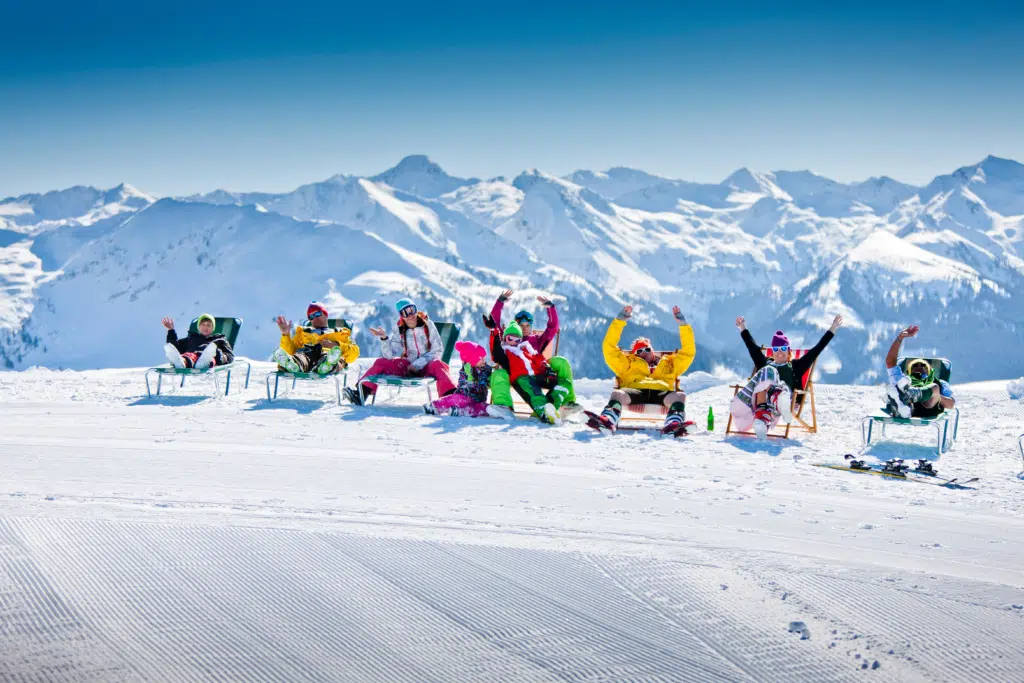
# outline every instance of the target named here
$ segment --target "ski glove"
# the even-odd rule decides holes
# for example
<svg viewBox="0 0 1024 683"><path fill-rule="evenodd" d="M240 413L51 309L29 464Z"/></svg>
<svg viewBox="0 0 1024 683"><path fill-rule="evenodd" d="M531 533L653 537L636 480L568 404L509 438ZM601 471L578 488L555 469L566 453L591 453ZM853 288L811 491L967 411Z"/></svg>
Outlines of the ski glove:
<svg viewBox="0 0 1024 683"><path fill-rule="evenodd" d="M674 316L675 319L680 326L686 325L687 323L684 314L680 313Z"/></svg>
<svg viewBox="0 0 1024 683"><path fill-rule="evenodd" d="M493 318L489 315L484 314L482 317L484 326L490 329L494 329L496 326Z"/></svg>
<svg viewBox="0 0 1024 683"><path fill-rule="evenodd" d="M627 312L626 308L623 308L615 318L624 321L628 320L631 316L631 312Z"/></svg>
<svg viewBox="0 0 1024 683"><path fill-rule="evenodd" d="M502 302L503 303L507 302L510 298L503 293L498 296L498 301Z"/></svg>

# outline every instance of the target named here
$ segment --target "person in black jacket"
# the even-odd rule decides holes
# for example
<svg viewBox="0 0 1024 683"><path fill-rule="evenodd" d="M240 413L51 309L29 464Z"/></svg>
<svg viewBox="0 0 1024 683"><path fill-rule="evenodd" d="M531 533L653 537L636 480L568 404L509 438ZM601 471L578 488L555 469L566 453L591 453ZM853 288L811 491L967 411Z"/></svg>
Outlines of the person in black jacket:
<svg viewBox="0 0 1024 683"><path fill-rule="evenodd" d="M201 369L231 363L234 357L232 346L223 334L214 334L215 320L211 315L205 313L199 316L197 325L198 333L190 333L183 339L179 339L175 331L173 319L167 317L163 317L162 324L167 330L165 349L166 355L171 364L178 368L194 368Z"/></svg>
<svg viewBox="0 0 1024 683"><path fill-rule="evenodd" d="M735 324L741 330L741 337L755 366L755 373L734 398L730 406L730 411L738 430L743 431L752 427L759 438L765 438L769 430L774 427L780 417L787 423L792 419L792 391L804 388L804 376L831 340L843 321L842 315L836 315L831 326L815 346L799 358L794 360L788 339L780 329L776 332L766 353L747 330L742 316L736 318Z"/></svg>

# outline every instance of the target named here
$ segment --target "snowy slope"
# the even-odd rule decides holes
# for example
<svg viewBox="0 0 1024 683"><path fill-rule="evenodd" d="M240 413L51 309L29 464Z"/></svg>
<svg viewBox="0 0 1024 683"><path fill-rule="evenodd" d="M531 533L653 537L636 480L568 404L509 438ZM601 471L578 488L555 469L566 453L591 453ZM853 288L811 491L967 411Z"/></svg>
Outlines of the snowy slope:
<svg viewBox="0 0 1024 683"><path fill-rule="evenodd" d="M577 423L550 429L535 423L426 417L415 406L422 394L409 393L372 410L335 407L326 386L300 385L289 398L268 405L259 382L270 365L258 364L250 390L217 401L187 392L152 400L142 398L141 369L83 372L38 370L0 374L0 410L7 419L0 448L0 586L3 592L0 664L14 680L171 680L534 681L575 680L716 681L1012 681L1024 666L1024 557L1021 457L1014 450L1024 407L1007 397L1004 382L957 387L964 415L958 447L933 463L946 476L981 476L977 486L956 490L810 467L859 448L858 418L879 405L877 387L818 386L819 435L765 444L721 434L729 387L692 385L688 405L695 416L714 409L719 431L668 441L642 433L602 439ZM866 457L929 457L926 435L896 429ZM580 381L581 400L593 407L607 394L610 381Z"/></svg>
<svg viewBox="0 0 1024 683"><path fill-rule="evenodd" d="M747 361L731 321L742 314L759 339L782 327L800 344L814 342L839 311L850 321L821 371L838 381L869 381L878 372L876 351L897 325L920 323L938 352L963 353L981 343L975 331L997 336L994 353L956 363L964 380L1004 377L1012 351L1024 338L1024 256L1024 165L991 156L917 189L882 176L859 183L839 183L809 171L759 172L741 168L720 183L692 183L625 168L576 172L562 179L534 169L510 181L455 178L425 156L409 156L387 172L368 178L340 175L284 193L214 191L180 200L192 206L186 229L194 232L231 222L238 235L250 236L269 222L275 224L275 240L256 240L267 252L257 257L246 240L218 239L198 251L216 265L205 288L219 294L179 296L172 282L192 282L194 266L178 255L146 266L153 289L163 292L150 302L189 318L215 301L226 312L246 311L245 344L260 334L252 353L262 355L268 343L264 323L276 312L253 303L243 284L254 278L242 265L264 273L317 271L290 281L269 279L287 293L289 311L308 299L331 297L364 335L366 324L380 322L399 293L417 293L434 314L461 322L466 338L484 338L479 316L506 286L520 291L512 305L536 310L538 293L556 297L565 333L561 350L587 375L605 372L598 348L607 321L627 302L637 307L636 327L667 348L677 343L670 307L679 304L695 328L699 350L694 369L710 370L719 364L744 373ZM105 191L86 188L2 200L0 209L0 364L19 368L31 363L80 368L129 362L108 353L100 337L77 340L90 349L42 351L40 335L58 320L86 320L92 306L110 316L144 314L123 291L140 265L125 262L116 241L123 230L148 243L129 252L151 254L169 249L162 233L173 211L127 185ZM140 325L126 332L129 347L152 345L161 330ZM377 253L383 261L398 257L411 271L374 264ZM352 236L352 247L339 240L321 244L320 235ZM91 271L121 274L100 280L89 278ZM989 319L965 332L966 321ZM145 230L130 231L136 219Z"/></svg>

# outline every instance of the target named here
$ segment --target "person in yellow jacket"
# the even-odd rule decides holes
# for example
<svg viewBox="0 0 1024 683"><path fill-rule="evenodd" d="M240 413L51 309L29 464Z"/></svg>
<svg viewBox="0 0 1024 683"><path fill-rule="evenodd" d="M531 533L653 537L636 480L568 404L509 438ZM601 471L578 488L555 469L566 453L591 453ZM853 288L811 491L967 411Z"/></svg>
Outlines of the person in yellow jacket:
<svg viewBox="0 0 1024 683"><path fill-rule="evenodd" d="M281 333L280 347L273 353L273 358L282 370L293 373L306 372L328 375L338 371L355 361L359 356L359 347L350 340L351 332L348 328L332 328L328 326L328 313L326 307L315 301L307 307L307 323L302 326L296 326L293 333L292 322L279 315L276 321Z"/></svg>
<svg viewBox="0 0 1024 683"><path fill-rule="evenodd" d="M616 376L618 383L601 415L588 411L588 425L596 429L615 432L624 406L632 404L660 404L669 408L662 431L678 435L685 434L686 427L692 424L685 419L685 393L676 389L676 379L688 369L695 356L694 333L678 306L672 307L673 316L679 325L680 349L674 352L656 353L647 337L640 337L633 341L629 353L618 346L624 329L633 311L632 306L625 306L610 324L604 339L602 349L606 363Z"/></svg>

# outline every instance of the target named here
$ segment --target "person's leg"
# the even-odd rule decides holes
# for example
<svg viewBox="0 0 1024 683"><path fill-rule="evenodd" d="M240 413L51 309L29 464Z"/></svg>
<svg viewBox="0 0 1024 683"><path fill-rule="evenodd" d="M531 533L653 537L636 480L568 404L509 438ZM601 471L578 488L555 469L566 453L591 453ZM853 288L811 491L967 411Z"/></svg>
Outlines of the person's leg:
<svg viewBox="0 0 1024 683"><path fill-rule="evenodd" d="M195 367L196 362L198 358L199 354L192 352L188 352L181 355L182 361L185 368L191 368Z"/></svg>
<svg viewBox="0 0 1024 683"><path fill-rule="evenodd" d="M630 405L634 394L640 394L636 390L614 389L611 393L607 404L601 413L602 420L612 427L616 427L621 417L622 412L626 406Z"/></svg>
<svg viewBox="0 0 1024 683"><path fill-rule="evenodd" d="M550 360L549 365L554 372L556 377L556 384L549 394L552 403L557 410L563 405L576 402L573 384L573 379L571 367L567 359L560 356L556 356Z"/></svg>
<svg viewBox="0 0 1024 683"><path fill-rule="evenodd" d="M471 399L463 394L453 393L435 400L431 404L436 414L447 414L453 408L460 408L464 407L467 401L471 402Z"/></svg>
<svg viewBox="0 0 1024 683"><path fill-rule="evenodd" d="M529 376L522 376L516 380L515 384L527 399L528 403L533 410L535 415L539 417L543 414L544 406L548 403L547 399L531 382Z"/></svg>
<svg viewBox="0 0 1024 683"><path fill-rule="evenodd" d="M454 392L457 388L455 384L452 380L449 373L449 366L439 360L429 362L418 374L427 377L433 377L436 381L437 389L439 396L445 396Z"/></svg>
<svg viewBox="0 0 1024 683"><path fill-rule="evenodd" d="M686 396L684 391L675 391L671 392L667 392L661 402L669 409L665 419L664 428L667 430L675 426L680 426L685 423L685 402Z"/></svg>
<svg viewBox="0 0 1024 683"><path fill-rule="evenodd" d="M730 413L733 419L733 426L736 431L746 431L752 428L754 420L754 410L738 396L735 396L730 403Z"/></svg>
<svg viewBox="0 0 1024 683"><path fill-rule="evenodd" d="M511 385L508 372L501 368L496 368L492 373L489 382L489 386L491 394L491 404L510 408L514 407L511 394Z"/></svg>
<svg viewBox="0 0 1024 683"><path fill-rule="evenodd" d="M364 374L360 379L358 383L360 386L365 387L364 392L367 395L375 393L377 389L377 385L368 381L363 381L367 377L377 375L387 375L403 377L408 376L409 363L405 358L392 359L378 358Z"/></svg>

